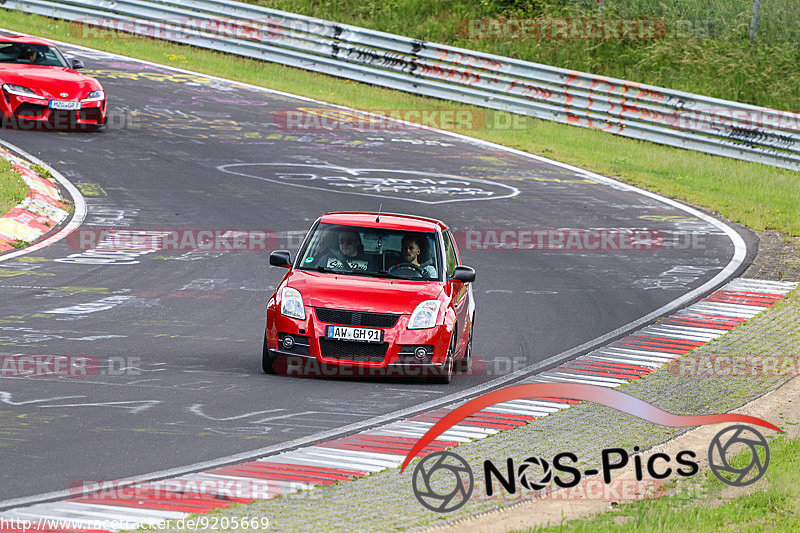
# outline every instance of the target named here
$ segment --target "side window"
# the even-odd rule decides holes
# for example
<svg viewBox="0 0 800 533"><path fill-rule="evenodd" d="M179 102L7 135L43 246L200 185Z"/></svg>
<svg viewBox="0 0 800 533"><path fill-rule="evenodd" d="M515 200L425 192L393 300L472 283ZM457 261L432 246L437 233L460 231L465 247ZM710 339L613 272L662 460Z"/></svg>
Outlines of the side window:
<svg viewBox="0 0 800 533"><path fill-rule="evenodd" d="M447 273L447 279L454 274L454 270L458 263L457 255L450 230L443 232Z"/></svg>

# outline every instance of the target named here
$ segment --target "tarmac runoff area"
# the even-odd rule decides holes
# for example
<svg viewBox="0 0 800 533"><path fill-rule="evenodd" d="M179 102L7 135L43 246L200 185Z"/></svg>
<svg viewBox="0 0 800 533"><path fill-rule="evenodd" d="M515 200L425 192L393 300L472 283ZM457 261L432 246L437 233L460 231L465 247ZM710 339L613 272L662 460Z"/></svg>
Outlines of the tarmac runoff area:
<svg viewBox="0 0 800 533"><path fill-rule="evenodd" d="M476 475L475 493L466 505L450 513L435 513L419 505L410 487L416 460L402 473L395 467L346 482L324 486L214 513L214 517L269 517L271 527L280 531L506 531L586 516L610 509L615 502L651 496L654 488L631 485L630 471L622 470L616 487L596 499L597 490L583 490L584 497L566 501L555 491L542 500L536 491L519 490L513 495L505 493L486 498L481 472ZM737 412L760 417L782 428L790 436L797 437L797 427L787 423L800 417L798 397L800 381L796 378L800 353L800 291L794 290L786 299L742 325L691 352L693 372L681 371L680 361L615 389L645 400L671 413L692 415ZM594 403L584 403L542 417L525 425L480 440L464 443L452 449L475 468L486 460L503 466L509 457L519 462L530 456L550 458L561 452L571 452L587 462L581 467L598 466L603 448L618 447L630 450L638 446L644 458L658 452L670 454L679 449L696 449L700 472L707 468L706 454L711 437L727 425L721 424L685 429L657 425ZM764 277L785 281L787 271L796 279L798 251L773 242L745 275L757 273ZM724 358L771 361L772 366L746 365L737 373L714 372L714 362ZM775 433L764 428L765 435Z"/></svg>

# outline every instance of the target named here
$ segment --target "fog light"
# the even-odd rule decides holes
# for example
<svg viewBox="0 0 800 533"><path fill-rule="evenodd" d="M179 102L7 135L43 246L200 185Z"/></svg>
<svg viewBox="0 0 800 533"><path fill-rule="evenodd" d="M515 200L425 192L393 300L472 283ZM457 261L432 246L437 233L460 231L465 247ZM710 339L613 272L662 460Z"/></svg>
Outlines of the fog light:
<svg viewBox="0 0 800 533"><path fill-rule="evenodd" d="M428 353L426 349L424 347L420 346L420 347L415 348L414 355L416 359L421 361L425 359L427 357Z"/></svg>
<svg viewBox="0 0 800 533"><path fill-rule="evenodd" d="M282 341L282 346L283 344L284 349L289 350L292 348L295 342L292 336L291 335L287 335Z"/></svg>

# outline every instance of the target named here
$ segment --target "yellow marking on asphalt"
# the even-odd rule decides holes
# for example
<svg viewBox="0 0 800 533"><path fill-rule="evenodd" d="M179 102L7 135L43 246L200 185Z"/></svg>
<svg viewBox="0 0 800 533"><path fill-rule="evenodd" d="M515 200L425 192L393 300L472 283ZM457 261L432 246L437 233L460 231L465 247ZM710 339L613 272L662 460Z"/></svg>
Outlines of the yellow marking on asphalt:
<svg viewBox="0 0 800 533"><path fill-rule="evenodd" d="M0 269L0 278L7 277L13 277L25 275L42 276L56 276L52 273L38 272L23 270L24 271L14 270L6 270Z"/></svg>
<svg viewBox="0 0 800 533"><path fill-rule="evenodd" d="M52 293L59 293L80 294L84 293L97 294L109 294L110 290L109 288L99 287L92 287L70 286L64 286L48 290L45 292Z"/></svg>
<svg viewBox="0 0 800 533"><path fill-rule="evenodd" d="M491 156L478 156L477 159L496 166L512 166L511 164L504 160L500 158Z"/></svg>
<svg viewBox="0 0 800 533"><path fill-rule="evenodd" d="M262 137L260 132L245 132L244 135L245 138L256 139L258 139Z"/></svg>
<svg viewBox="0 0 800 533"><path fill-rule="evenodd" d="M80 182L75 184L79 189L81 193L85 196L95 197L102 196L107 196L106 192L99 184L87 182Z"/></svg>
<svg viewBox="0 0 800 533"><path fill-rule="evenodd" d="M43 257L35 256L22 256L15 260L21 263L38 263L50 261L50 260Z"/></svg>
<svg viewBox="0 0 800 533"><path fill-rule="evenodd" d="M124 79L135 80L144 79L161 82L168 81L178 83L185 83L189 82L207 84L213 83L213 80L204 77L187 74L173 74L146 72L136 72L108 69L95 69L82 71L91 76L118 79Z"/></svg>

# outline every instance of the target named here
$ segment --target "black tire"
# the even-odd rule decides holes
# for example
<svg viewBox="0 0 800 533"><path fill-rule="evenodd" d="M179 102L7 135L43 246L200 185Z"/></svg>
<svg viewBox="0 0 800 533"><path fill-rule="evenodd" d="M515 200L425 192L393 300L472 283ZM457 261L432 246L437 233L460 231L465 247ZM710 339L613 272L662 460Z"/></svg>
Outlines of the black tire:
<svg viewBox="0 0 800 533"><path fill-rule="evenodd" d="M444 384L449 384L452 380L454 372L454 360L457 337L457 326L452 335L445 362L438 374L429 379L431 383Z"/></svg>
<svg viewBox="0 0 800 533"><path fill-rule="evenodd" d="M271 356L268 348L267 341L266 332L265 332L263 348L262 355L262 369L265 374L275 374L274 365L275 358Z"/></svg>

